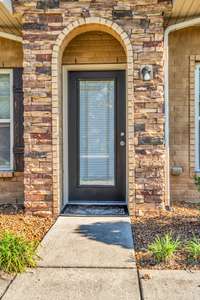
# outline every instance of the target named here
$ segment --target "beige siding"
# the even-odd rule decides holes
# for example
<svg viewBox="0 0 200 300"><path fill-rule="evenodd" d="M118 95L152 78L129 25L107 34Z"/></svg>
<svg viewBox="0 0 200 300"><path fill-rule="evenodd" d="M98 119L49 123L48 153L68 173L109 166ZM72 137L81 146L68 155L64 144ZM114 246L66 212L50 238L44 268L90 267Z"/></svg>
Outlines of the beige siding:
<svg viewBox="0 0 200 300"><path fill-rule="evenodd" d="M19 42L17 42L2 38L0 38L0 68L6 67L7 68L22 67L23 63L23 55L22 44Z"/></svg>
<svg viewBox="0 0 200 300"><path fill-rule="evenodd" d="M102 63L126 63L126 55L123 48L117 40L109 34L103 32L93 31L85 33L79 35L70 42L63 55L63 64L86 64L91 63L89 64Z"/></svg>
<svg viewBox="0 0 200 300"><path fill-rule="evenodd" d="M169 53L170 57L169 72L170 117L170 154L171 166L181 166L183 169L183 174L179 176L171 176L171 194L173 200L200 200L200 195L194 183L194 117L192 116L194 109L194 98L191 99L191 95L194 95L194 81L195 63L191 64L191 61L200 54L200 28L196 27L182 30L171 33L169 39Z"/></svg>
<svg viewBox="0 0 200 300"><path fill-rule="evenodd" d="M11 177L8 176L7 179L3 173L0 174L0 204L10 203L15 204L22 204L24 200L24 177L23 173L17 172L16 172L12 175L10 175Z"/></svg>

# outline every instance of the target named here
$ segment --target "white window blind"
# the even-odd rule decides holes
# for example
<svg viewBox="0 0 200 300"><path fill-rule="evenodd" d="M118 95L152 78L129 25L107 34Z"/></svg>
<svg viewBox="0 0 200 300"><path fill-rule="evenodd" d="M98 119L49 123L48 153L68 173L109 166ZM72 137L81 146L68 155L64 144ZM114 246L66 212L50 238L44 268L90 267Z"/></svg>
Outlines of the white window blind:
<svg viewBox="0 0 200 300"><path fill-rule="evenodd" d="M80 185L114 185L115 181L115 173L114 169L115 161L115 119L115 84L114 80L81 80L79 84L80 96L79 120L80 144Z"/></svg>
<svg viewBox="0 0 200 300"><path fill-rule="evenodd" d="M0 70L0 170L8 170L12 169L12 125L12 114L13 110L12 103L12 72L9 70Z"/></svg>

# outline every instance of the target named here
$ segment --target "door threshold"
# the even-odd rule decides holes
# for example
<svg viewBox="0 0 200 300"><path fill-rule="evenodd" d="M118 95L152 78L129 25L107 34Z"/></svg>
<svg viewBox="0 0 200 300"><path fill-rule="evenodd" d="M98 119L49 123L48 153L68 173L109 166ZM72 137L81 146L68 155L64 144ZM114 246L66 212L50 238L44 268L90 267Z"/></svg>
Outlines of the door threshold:
<svg viewBox="0 0 200 300"><path fill-rule="evenodd" d="M77 200L73 201L69 201L69 202L65 204L65 206L69 205L73 205L90 206L127 206L127 203L124 201L84 201Z"/></svg>

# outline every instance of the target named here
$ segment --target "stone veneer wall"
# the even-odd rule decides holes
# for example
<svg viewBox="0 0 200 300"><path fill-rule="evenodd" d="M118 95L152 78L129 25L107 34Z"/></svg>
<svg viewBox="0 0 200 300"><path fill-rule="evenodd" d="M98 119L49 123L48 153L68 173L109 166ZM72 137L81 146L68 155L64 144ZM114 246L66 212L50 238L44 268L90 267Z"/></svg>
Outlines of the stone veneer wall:
<svg viewBox="0 0 200 300"><path fill-rule="evenodd" d="M70 31L86 22L103 25L117 35L126 48L128 63L128 158L129 208L132 214L141 210L154 209L165 203L165 167L164 127L163 100L163 49L164 19L163 14L171 11L171 1L155 0L141 0L119 1L115 0L83 1L60 1L59 7L56 8L58 1L42 1L13 1L16 12L23 13L24 80L25 124L25 205L29 213L44 215L58 214L60 209L60 201L62 189L62 166L60 158L61 146L60 115L61 109L59 105L60 98L58 88L58 83L60 79L60 69L58 65L61 46ZM146 64L153 65L154 79L149 82L145 82L140 79L140 67ZM47 8L50 2L52 8Z"/></svg>
<svg viewBox="0 0 200 300"><path fill-rule="evenodd" d="M170 163L171 167L181 167L184 171L178 176L171 175L171 199L178 201L187 201L200 202L200 195L194 182L195 166L195 65L200 63L200 28L195 26L177 31L170 34L169 39L169 81L170 131Z"/></svg>

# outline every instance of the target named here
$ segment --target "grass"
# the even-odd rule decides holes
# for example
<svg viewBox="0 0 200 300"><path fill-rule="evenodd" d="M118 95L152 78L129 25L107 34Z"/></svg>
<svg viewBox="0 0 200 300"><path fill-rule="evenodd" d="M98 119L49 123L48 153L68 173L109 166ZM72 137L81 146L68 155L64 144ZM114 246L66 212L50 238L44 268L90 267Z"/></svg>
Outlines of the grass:
<svg viewBox="0 0 200 300"><path fill-rule="evenodd" d="M27 267L35 267L38 256L37 257L36 251L37 243L33 241L28 241L24 238L21 236L19 236L8 231L5 231L2 235L0 241L0 270L1 270L7 273L21 273L25 271Z"/></svg>
<svg viewBox="0 0 200 300"><path fill-rule="evenodd" d="M189 258L190 259L194 261L196 261L200 260L200 239L198 239L198 238L194 236L192 240L191 240L187 243L186 250L188 254Z"/></svg>
<svg viewBox="0 0 200 300"><path fill-rule="evenodd" d="M150 252L154 257L157 263L169 261L173 256L176 251L180 245L180 241L178 239L174 240L171 235L172 234L166 234L162 237L156 237L155 241L148 246L148 249Z"/></svg>

